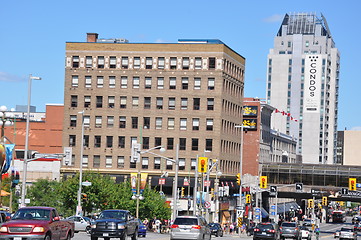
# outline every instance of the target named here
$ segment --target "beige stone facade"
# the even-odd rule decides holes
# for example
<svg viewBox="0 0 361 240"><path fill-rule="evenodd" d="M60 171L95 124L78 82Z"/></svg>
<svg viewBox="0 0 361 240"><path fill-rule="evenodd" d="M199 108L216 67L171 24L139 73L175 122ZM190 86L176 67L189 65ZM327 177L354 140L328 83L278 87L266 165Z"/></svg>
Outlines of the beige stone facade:
<svg viewBox="0 0 361 240"><path fill-rule="evenodd" d="M344 131L344 135L343 156L343 165L350 165L359 166L361 165L360 161L361 159L361 150L360 146L361 140L361 131L351 130L346 130L348 131Z"/></svg>
<svg viewBox="0 0 361 240"><path fill-rule="evenodd" d="M114 175L128 175L136 170L136 165L130 161L132 140L141 141L143 152L161 144L167 151L161 154L157 149L151 151L170 158L176 158L176 145L179 145L179 175L187 176L195 173L196 157L205 155L210 158L219 160L220 169L225 176L235 176L239 170L240 128L234 128L242 123L242 104L244 85L245 58L220 41L185 41L172 44L160 43L155 44L104 42L97 41L97 35L88 35L88 42L66 42L66 51L64 113L63 147L72 147L72 161L67 165L62 165L62 174L70 174L79 171L81 138L81 113L84 109L85 139L83 169L97 171ZM141 154L141 170L152 175L160 175L163 170L173 175L175 168L171 163L150 154Z"/></svg>

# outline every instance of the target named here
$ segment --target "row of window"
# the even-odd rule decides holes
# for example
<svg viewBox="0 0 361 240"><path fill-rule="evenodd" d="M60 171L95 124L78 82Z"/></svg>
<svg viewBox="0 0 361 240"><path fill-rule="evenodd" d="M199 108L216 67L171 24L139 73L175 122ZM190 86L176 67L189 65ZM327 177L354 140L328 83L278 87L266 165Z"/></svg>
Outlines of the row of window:
<svg viewBox="0 0 361 240"><path fill-rule="evenodd" d="M163 117L155 117L154 122L154 127L151 123L151 117L143 117L143 123L141 126L145 129L152 129L150 128L158 129L162 129L163 125ZM177 121L179 121L179 130L187 130L187 126L188 122L192 120L192 130L196 131L200 130L200 118L193 118L189 120L186 118L181 118ZM213 125L214 123L213 118L205 118L205 131L213 131ZM171 117L166 118L167 124L167 129L172 130L176 128L175 124L176 118ZM115 123L114 116L106 116L106 128L110 128L114 127ZM103 128L103 116L95 116L95 123L94 128ZM120 116L118 124L119 128L127 128L127 116ZM130 117L131 128L138 129L140 122L138 117ZM70 115L70 127L77 127L77 115ZM84 116L84 127L90 127L90 116Z"/></svg>
<svg viewBox="0 0 361 240"><path fill-rule="evenodd" d="M167 102L167 109L172 110L176 110L176 105L177 99L174 97L168 97ZM116 96L107 96L107 103L106 108L115 108L116 104ZM143 109L152 109L152 97L143 97ZM192 98L192 110L201 110L201 98ZM206 106L206 110L214 111L214 98L208 98L202 100L207 102L205 104ZM155 102L155 109L163 109L165 101L163 97L156 97ZM131 107L134 109L138 109L140 106L139 96L132 96L131 99ZM119 96L119 108L123 109L127 108L127 102L128 96ZM179 108L183 110L187 110L190 100L187 98L180 98L180 104ZM83 105L86 108L91 108L92 96L84 96ZM78 95L71 95L70 102L70 107L78 107ZM103 96L96 96L95 103L95 108L103 108Z"/></svg>
<svg viewBox="0 0 361 240"><path fill-rule="evenodd" d="M117 68L126 69L178 69L186 70L191 69L216 69L216 57L209 57L208 59L204 59L201 57L189 58L191 57L172 57L168 58L162 57L136 57L121 56L123 57L111 56L108 57L104 56L99 56L95 57L91 56L86 56L84 65L84 58L79 56L72 56L72 67L75 68L83 67L90 68L98 68L102 69L107 68L113 69Z"/></svg>
<svg viewBox="0 0 361 240"><path fill-rule="evenodd" d="M116 166L118 168L136 168L136 163L131 161L131 157L129 157L129 161L125 161L126 156L117 156L116 159L113 159L113 156L108 155L104 156L105 160L102 160L100 155L92 155L92 165L90 164L90 160L88 155L83 155L83 162L82 160L83 167L88 167L92 166L94 168L98 168L103 167L103 162L105 168L112 168ZM148 169L152 167L154 169L161 169L162 163L163 160L159 157L147 158L149 157L142 157L141 161L142 169ZM187 167L190 170L196 170L196 158L191 158L190 161L185 158L179 158L179 170L186 170ZM166 159L166 170L173 170L173 162ZM74 165L76 160L75 155L72 155L72 165ZM116 163L113 161L116 160ZM187 164L185 163L190 162Z"/></svg>
<svg viewBox="0 0 361 240"><path fill-rule="evenodd" d="M151 89L156 86L157 89L165 89L165 77L158 77L155 79L145 76L143 80L140 76L134 76L131 78L127 76L120 76L118 81L116 76L110 76L106 77L108 82L107 81L107 85L104 80L106 78L103 76L96 76L96 88L103 88L105 84L110 88L115 88L118 83L121 89L125 89L131 86L134 89L139 89L141 85L146 89ZM166 87L169 89L177 89L177 82L180 82L179 88L183 90L189 90L191 83L194 85L190 87L196 90L201 90L202 77L194 77L192 81L189 80L189 77L181 77L181 81L177 81L177 77L169 77L167 81L168 86ZM84 81L83 85L87 88L91 88L93 83L93 77L89 75L84 77ZM209 77L207 80L207 90L215 90L215 78ZM79 75L72 75L71 80L71 86L75 88L79 86ZM119 83L116 82L119 81Z"/></svg>
<svg viewBox="0 0 361 240"><path fill-rule="evenodd" d="M93 139L92 147L97 148L102 148L102 140L105 136L105 148L111 148L115 147L115 141L113 136L107 136L95 135ZM188 150L197 151L199 150L199 138L192 138L190 146L188 146ZM126 136L118 136L117 143L117 148L125 148L126 144ZM174 138L166 138L166 149L173 150L175 146ZM142 149L150 149L150 137L142 137ZM187 150L187 138L179 138L179 150ZM205 139L205 150L212 151L213 139ZM69 135L69 147L76 147L76 135ZM90 147L90 135L84 135L84 147ZM162 137L154 137L154 146L162 146ZM129 148L131 147L131 143L138 139L135 137L129 137Z"/></svg>

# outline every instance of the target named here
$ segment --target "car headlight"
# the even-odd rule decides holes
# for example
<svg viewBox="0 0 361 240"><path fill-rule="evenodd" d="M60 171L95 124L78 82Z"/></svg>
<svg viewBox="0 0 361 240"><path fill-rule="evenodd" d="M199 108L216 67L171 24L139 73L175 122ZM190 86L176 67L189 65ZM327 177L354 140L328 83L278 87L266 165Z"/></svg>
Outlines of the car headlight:
<svg viewBox="0 0 361 240"><path fill-rule="evenodd" d="M91 227L92 228L96 228L96 224L92 224Z"/></svg>
<svg viewBox="0 0 361 240"><path fill-rule="evenodd" d="M118 229L125 229L125 225L121 223L118 224Z"/></svg>
<svg viewBox="0 0 361 240"><path fill-rule="evenodd" d="M8 230L6 226L2 226L0 229L0 232L7 232Z"/></svg>
<svg viewBox="0 0 361 240"><path fill-rule="evenodd" d="M34 227L33 232L43 232L46 230L42 227Z"/></svg>

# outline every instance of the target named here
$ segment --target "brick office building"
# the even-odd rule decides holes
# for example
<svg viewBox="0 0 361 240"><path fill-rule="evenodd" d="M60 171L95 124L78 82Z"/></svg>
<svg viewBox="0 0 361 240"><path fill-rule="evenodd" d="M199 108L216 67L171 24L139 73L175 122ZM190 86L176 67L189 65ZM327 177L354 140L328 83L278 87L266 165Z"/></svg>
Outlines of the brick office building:
<svg viewBox="0 0 361 240"><path fill-rule="evenodd" d="M177 43L161 43L157 44L131 43L123 39L98 39L98 34L90 33L87 37L87 42L66 42L66 57L64 111L63 146L72 148L72 159L69 165L61 167L65 175L79 171L82 115L78 113L84 110L84 140L83 169L94 170L111 175L119 181L125 176L137 171L137 165L130 161L132 141L141 142L143 151L161 145L167 150L161 155L175 159L177 143L179 147L179 172L181 177L194 175L196 164L196 157L205 155L212 159L218 159L220 169L224 175L235 179L239 166L240 130L234 126L242 124L242 104L244 84L245 59L219 40L181 40ZM155 179L164 171L168 171L171 177L175 169L172 163L148 154L141 154L141 171L146 172Z"/></svg>

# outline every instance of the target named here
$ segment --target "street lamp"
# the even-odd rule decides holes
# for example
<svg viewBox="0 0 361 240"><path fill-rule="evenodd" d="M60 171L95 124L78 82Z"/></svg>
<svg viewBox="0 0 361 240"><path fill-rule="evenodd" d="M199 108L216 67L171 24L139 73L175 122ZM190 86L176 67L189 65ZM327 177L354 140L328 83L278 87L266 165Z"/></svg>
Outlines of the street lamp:
<svg viewBox="0 0 361 240"><path fill-rule="evenodd" d="M174 159L169 158L153 152L151 152L151 150L158 149L162 152L166 151L165 150L162 146L158 146L147 150L146 151L142 151L138 149L134 151L133 149L136 148L138 144L136 142L132 142L132 147L133 154L135 153L138 155L144 154L148 153L159 157L169 161L175 164L175 172L173 188L173 207L172 220L174 221L177 215L177 195L178 181L179 161L179 147L178 143L176 146L176 158ZM139 159L139 156L131 156L137 159Z"/></svg>
<svg viewBox="0 0 361 240"><path fill-rule="evenodd" d="M243 142L243 133L244 129L247 129L251 127L243 125L238 125L234 127L237 128L241 128L241 133L240 150L240 179L241 181L239 193L239 205L243 210L242 205L242 191L243 179L242 181L243 175Z"/></svg>
<svg viewBox="0 0 361 240"><path fill-rule="evenodd" d="M84 110L80 112L77 113L81 114L82 119L81 132L81 142L80 155L79 178L79 184L77 196L77 203L76 215L81 215L82 211L81 201L82 183L83 162L83 158L84 142Z"/></svg>
<svg viewBox="0 0 361 240"><path fill-rule="evenodd" d="M27 175L27 173L28 155L29 147L29 134L30 114L31 94L31 86L32 80L41 80L41 77L36 77L31 75L30 73L28 80L28 100L27 107L26 126L25 145L24 159L23 166L23 177L22 184L21 203L20 207L25 207L26 185Z"/></svg>
<svg viewBox="0 0 361 240"><path fill-rule="evenodd" d="M5 127L8 126L12 126L13 124L13 117L14 117L12 113L7 112L7 107L5 106L0 106L0 117L1 135L1 143L5 143L5 138L4 140L5 132Z"/></svg>

